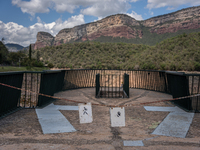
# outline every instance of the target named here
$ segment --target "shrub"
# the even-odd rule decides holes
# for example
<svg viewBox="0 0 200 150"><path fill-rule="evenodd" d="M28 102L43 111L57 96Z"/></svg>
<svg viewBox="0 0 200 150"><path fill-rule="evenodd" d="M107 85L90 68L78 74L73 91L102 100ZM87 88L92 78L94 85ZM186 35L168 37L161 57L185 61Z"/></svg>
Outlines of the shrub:
<svg viewBox="0 0 200 150"><path fill-rule="evenodd" d="M183 37L187 37L187 35L184 31L183 36Z"/></svg>
<svg viewBox="0 0 200 150"><path fill-rule="evenodd" d="M176 65L173 63L171 63L170 66L170 70L175 71L176 71Z"/></svg>
<svg viewBox="0 0 200 150"><path fill-rule="evenodd" d="M73 65L71 64L69 65L70 69L73 69Z"/></svg>
<svg viewBox="0 0 200 150"><path fill-rule="evenodd" d="M55 67L54 66L52 63L48 63L48 67L51 68Z"/></svg>
<svg viewBox="0 0 200 150"><path fill-rule="evenodd" d="M147 64L145 62L142 66L142 69L146 70L147 68Z"/></svg>
<svg viewBox="0 0 200 150"><path fill-rule="evenodd" d="M154 70L155 69L156 69L155 65L151 63L150 63L148 67L148 69Z"/></svg>
<svg viewBox="0 0 200 150"><path fill-rule="evenodd" d="M196 62L195 61L194 68L195 71L200 71L200 63Z"/></svg>
<svg viewBox="0 0 200 150"><path fill-rule="evenodd" d="M139 70L140 66L139 65L135 65L134 68L135 70Z"/></svg>
<svg viewBox="0 0 200 150"><path fill-rule="evenodd" d="M166 64L162 63L160 65L161 70L165 70L166 68Z"/></svg>
<svg viewBox="0 0 200 150"><path fill-rule="evenodd" d="M37 61L35 65L37 67L44 67L44 65L41 61Z"/></svg>
<svg viewBox="0 0 200 150"><path fill-rule="evenodd" d="M61 68L61 64L59 63L60 64L56 64L57 69L58 68Z"/></svg>

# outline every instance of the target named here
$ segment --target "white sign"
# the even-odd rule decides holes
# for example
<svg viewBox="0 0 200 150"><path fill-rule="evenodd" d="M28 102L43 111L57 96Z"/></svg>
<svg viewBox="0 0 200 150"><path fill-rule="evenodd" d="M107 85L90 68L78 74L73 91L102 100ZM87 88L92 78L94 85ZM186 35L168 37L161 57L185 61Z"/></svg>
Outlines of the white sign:
<svg viewBox="0 0 200 150"><path fill-rule="evenodd" d="M80 103L78 104L79 108L79 117L81 125L83 123L91 123L93 120L92 114L92 110L91 103L84 104Z"/></svg>
<svg viewBox="0 0 200 150"><path fill-rule="evenodd" d="M111 127L118 127L125 126L125 111L124 107L120 108L122 107L113 107L115 108L110 108L111 123Z"/></svg>

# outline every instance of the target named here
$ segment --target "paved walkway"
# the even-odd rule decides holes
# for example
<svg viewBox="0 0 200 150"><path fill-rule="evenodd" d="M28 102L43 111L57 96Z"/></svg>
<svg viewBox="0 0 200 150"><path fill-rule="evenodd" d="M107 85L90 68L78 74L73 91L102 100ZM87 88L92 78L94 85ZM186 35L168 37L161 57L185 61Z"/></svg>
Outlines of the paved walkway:
<svg viewBox="0 0 200 150"><path fill-rule="evenodd" d="M43 134L58 133L71 132L75 132L76 130L59 110L78 110L78 106L63 106L51 104L41 109L35 109L36 111L37 117L38 115L39 122L42 128Z"/></svg>

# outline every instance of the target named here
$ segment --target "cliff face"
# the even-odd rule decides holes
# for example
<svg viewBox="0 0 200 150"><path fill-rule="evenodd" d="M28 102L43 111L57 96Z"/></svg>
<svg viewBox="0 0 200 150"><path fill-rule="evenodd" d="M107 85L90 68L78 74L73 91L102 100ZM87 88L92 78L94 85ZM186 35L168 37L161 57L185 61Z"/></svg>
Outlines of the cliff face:
<svg viewBox="0 0 200 150"><path fill-rule="evenodd" d="M136 35L137 34L133 35L130 34L134 34L135 31L134 31L129 27L127 25L131 26L135 26L139 25L138 21L137 21L133 18L130 17L126 15L113 15L96 22L91 23L83 25L77 26L71 29L64 29L59 32L56 36L55 38L54 45L58 45L62 43L65 43L71 41L75 41L81 39L83 41L87 40L87 36L89 40L93 40L101 36L110 36L117 37L134 38ZM122 30L122 33L120 33L120 30ZM125 32L128 31L128 33Z"/></svg>
<svg viewBox="0 0 200 150"><path fill-rule="evenodd" d="M38 32L37 35L37 40L35 44L34 45L34 49L38 49L46 46L51 46L54 40L54 37L50 34L46 32Z"/></svg>
<svg viewBox="0 0 200 150"><path fill-rule="evenodd" d="M176 32L179 30L195 29L200 28L200 7L193 7L185 9L176 12L160 16L151 18L147 20L141 22L142 25L146 27L150 27L150 32L153 33L161 34L166 33L171 33Z"/></svg>
<svg viewBox="0 0 200 150"><path fill-rule="evenodd" d="M86 35L82 37L82 41L91 40L93 40L97 38L102 36L119 37L123 37L129 39L138 37L142 38L142 31L140 30L134 29L134 30L127 26L123 25L121 26L115 26L103 29Z"/></svg>
<svg viewBox="0 0 200 150"><path fill-rule="evenodd" d="M38 32L37 36L37 40L34 46L34 49L42 48L42 47L54 45L59 45L63 43L71 42L79 40L79 41L94 40L102 36L117 37L122 37L128 39L140 38L141 40L143 37L143 27L148 28L148 32L153 33L159 34L170 33L176 32L180 30L196 29L200 28L200 6L198 7L193 7L185 9L172 13L160 16L155 17L142 21L138 21L131 17L123 14L119 14L110 16L98 21L87 24L82 25L71 28L67 28L60 31L54 38L51 34L44 32Z"/></svg>
<svg viewBox="0 0 200 150"><path fill-rule="evenodd" d="M167 23L163 25L158 25L154 27L151 28L150 31L152 33L162 34L167 33L173 33L178 31L179 30L197 29L200 28L200 19L193 19L189 20L177 21L170 24L171 23Z"/></svg>
<svg viewBox="0 0 200 150"><path fill-rule="evenodd" d="M193 7L185 9L179 10L179 11L168 14L166 14L164 15L151 18L144 21L142 21L142 24L147 27L154 27L154 26L168 22L175 22L183 20L192 19L197 17L198 19L200 16L200 6L196 7Z"/></svg>

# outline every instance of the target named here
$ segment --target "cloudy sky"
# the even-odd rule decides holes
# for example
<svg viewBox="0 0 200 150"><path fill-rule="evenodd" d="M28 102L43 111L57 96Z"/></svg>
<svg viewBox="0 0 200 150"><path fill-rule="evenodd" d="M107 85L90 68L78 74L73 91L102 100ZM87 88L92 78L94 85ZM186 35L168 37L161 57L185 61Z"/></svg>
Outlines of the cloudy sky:
<svg viewBox="0 0 200 150"><path fill-rule="evenodd" d="M145 20L152 17L176 11L185 8L200 5L200 0L0 0L0 39L4 38L6 43L15 43L19 44L23 46L27 46L31 43L36 43L36 38L37 32L41 31L45 31L51 33L54 37L62 28L70 28L82 24L89 23L113 14L117 14L121 13L129 15L137 20Z"/></svg>

